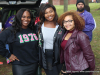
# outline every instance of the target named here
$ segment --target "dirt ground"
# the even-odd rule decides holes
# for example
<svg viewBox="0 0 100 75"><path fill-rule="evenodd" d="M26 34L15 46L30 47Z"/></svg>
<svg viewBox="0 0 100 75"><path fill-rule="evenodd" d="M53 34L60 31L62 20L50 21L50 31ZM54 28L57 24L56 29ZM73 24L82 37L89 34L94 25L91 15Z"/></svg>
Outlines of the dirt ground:
<svg viewBox="0 0 100 75"><path fill-rule="evenodd" d="M0 75L12 75L12 65L11 64L7 64L6 62L6 58L0 57L0 61L4 62L3 63L3 65L0 65Z"/></svg>
<svg viewBox="0 0 100 75"><path fill-rule="evenodd" d="M0 65L0 75L13 75L12 72L12 65L11 64L7 64L6 62L6 58L0 56L0 61L4 62L3 63L3 65ZM97 65L93 75L100 75L100 69ZM46 75L43 69L42 71L42 75Z"/></svg>

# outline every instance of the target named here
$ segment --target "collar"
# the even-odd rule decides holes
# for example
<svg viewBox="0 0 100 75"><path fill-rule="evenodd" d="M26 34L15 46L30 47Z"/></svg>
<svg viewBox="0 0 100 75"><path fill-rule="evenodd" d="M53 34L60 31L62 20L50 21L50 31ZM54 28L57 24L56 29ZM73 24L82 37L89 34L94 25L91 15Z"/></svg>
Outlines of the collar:
<svg viewBox="0 0 100 75"><path fill-rule="evenodd" d="M74 40L77 36L78 30L75 29L72 34L70 38L69 38L65 47L64 50L68 48L68 46L74 42L76 40ZM63 41L68 32L67 30L64 36L63 35L62 41Z"/></svg>
<svg viewBox="0 0 100 75"><path fill-rule="evenodd" d="M42 29L42 33L44 29L44 22L41 27ZM55 28L55 32L59 26L58 23Z"/></svg>
<svg viewBox="0 0 100 75"><path fill-rule="evenodd" d="M83 14L87 11L85 9L84 12L80 13L80 15L85 15Z"/></svg>
<svg viewBox="0 0 100 75"><path fill-rule="evenodd" d="M73 39L77 37L77 34L79 31L75 29L72 34L70 38L71 39ZM63 41L65 37L68 33L68 31L66 31L62 39L62 41Z"/></svg>
<svg viewBox="0 0 100 75"><path fill-rule="evenodd" d="M72 34L71 37L71 39L76 38L78 32L79 31L75 29ZM68 31L67 32L68 34Z"/></svg>

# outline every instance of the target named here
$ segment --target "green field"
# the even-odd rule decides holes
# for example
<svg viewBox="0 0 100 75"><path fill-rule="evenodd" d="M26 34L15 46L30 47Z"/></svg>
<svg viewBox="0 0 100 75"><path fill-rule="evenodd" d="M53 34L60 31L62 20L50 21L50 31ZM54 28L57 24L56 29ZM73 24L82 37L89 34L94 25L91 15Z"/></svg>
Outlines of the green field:
<svg viewBox="0 0 100 75"><path fill-rule="evenodd" d="M100 3L89 3L90 9L92 10L90 10L96 22L96 26L97 26L95 30L93 32L93 39L91 43L92 49L94 53L96 62L96 67L95 71L100 71L100 28L99 25L100 27ZM5 60L7 59L3 58L0 56L0 61L3 61L4 63L4 65L0 65L0 75L12 75L11 69L11 65L7 65ZM63 5L57 5L55 6L57 10L57 13L60 17L61 13L62 15L64 10L63 9ZM76 5L74 4L72 5L68 5L68 10L76 10ZM98 73L99 72L94 72L94 75L100 75L100 72ZM45 75L43 71L42 75Z"/></svg>

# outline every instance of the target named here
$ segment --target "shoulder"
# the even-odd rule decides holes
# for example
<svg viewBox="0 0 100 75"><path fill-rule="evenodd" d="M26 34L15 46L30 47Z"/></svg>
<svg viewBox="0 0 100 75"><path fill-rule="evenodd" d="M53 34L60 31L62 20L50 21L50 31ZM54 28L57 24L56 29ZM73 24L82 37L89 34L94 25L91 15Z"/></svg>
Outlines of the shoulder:
<svg viewBox="0 0 100 75"><path fill-rule="evenodd" d="M35 27L39 27L39 23L37 23L36 22Z"/></svg>
<svg viewBox="0 0 100 75"><path fill-rule="evenodd" d="M77 37L77 42L80 46L82 49L83 49L90 45L89 37L83 32L81 31L79 31Z"/></svg>
<svg viewBox="0 0 100 75"><path fill-rule="evenodd" d="M11 26L5 29L12 30L13 30L13 27Z"/></svg>
<svg viewBox="0 0 100 75"><path fill-rule="evenodd" d="M59 25L57 25L58 27L57 31L58 30L59 31L63 31L62 27Z"/></svg>
<svg viewBox="0 0 100 75"><path fill-rule="evenodd" d="M82 31L78 31L77 35L78 33L78 37L79 35L81 38L82 34L84 36L88 36Z"/></svg>
<svg viewBox="0 0 100 75"><path fill-rule="evenodd" d="M38 30L40 30L42 26L40 23L41 22L39 22L35 24L35 28Z"/></svg>
<svg viewBox="0 0 100 75"><path fill-rule="evenodd" d="M85 10L84 9L84 13L87 14L91 14L91 13Z"/></svg>
<svg viewBox="0 0 100 75"><path fill-rule="evenodd" d="M85 40L89 40L88 34L87 36L83 31L79 31L77 34L79 40L81 41Z"/></svg>
<svg viewBox="0 0 100 75"><path fill-rule="evenodd" d="M59 25L55 25L58 26L58 30L63 30L63 28Z"/></svg>
<svg viewBox="0 0 100 75"><path fill-rule="evenodd" d="M58 32L58 34L64 35L65 30L64 30L60 25L57 30Z"/></svg>
<svg viewBox="0 0 100 75"><path fill-rule="evenodd" d="M3 30L0 34L0 35L4 36L8 36L7 37L11 35L13 35L13 28L11 27L6 28L4 31Z"/></svg>
<svg viewBox="0 0 100 75"><path fill-rule="evenodd" d="M91 16L93 15L89 12L85 10L84 14L87 16Z"/></svg>
<svg viewBox="0 0 100 75"><path fill-rule="evenodd" d="M9 32L13 31L13 27L11 26L9 27L4 30L5 32Z"/></svg>

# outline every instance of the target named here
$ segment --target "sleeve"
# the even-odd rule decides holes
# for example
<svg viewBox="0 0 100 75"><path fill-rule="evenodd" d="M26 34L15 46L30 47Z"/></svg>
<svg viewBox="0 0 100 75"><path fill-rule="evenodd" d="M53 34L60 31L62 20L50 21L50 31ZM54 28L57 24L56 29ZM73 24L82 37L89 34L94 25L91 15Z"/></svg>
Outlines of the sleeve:
<svg viewBox="0 0 100 75"><path fill-rule="evenodd" d="M95 30L96 26L96 22L94 18L94 22L95 26L93 30Z"/></svg>
<svg viewBox="0 0 100 75"><path fill-rule="evenodd" d="M95 67L95 58L93 52L91 48L90 42L88 36L84 33L82 31L82 35L81 32L78 38L79 38L79 44L82 50L83 50L83 54L89 65L89 69L90 71L94 71ZM90 75L92 74L91 72Z"/></svg>
<svg viewBox="0 0 100 75"><path fill-rule="evenodd" d="M3 31L0 33L0 55L1 55L8 58L11 56L11 52L10 54L9 52L6 48L5 45L7 42L7 40L9 36L11 33L11 31L7 29Z"/></svg>
<svg viewBox="0 0 100 75"><path fill-rule="evenodd" d="M91 13L88 13L90 14L86 14L88 15L85 20L85 27L83 31L92 31L94 29L95 25L94 20Z"/></svg>

